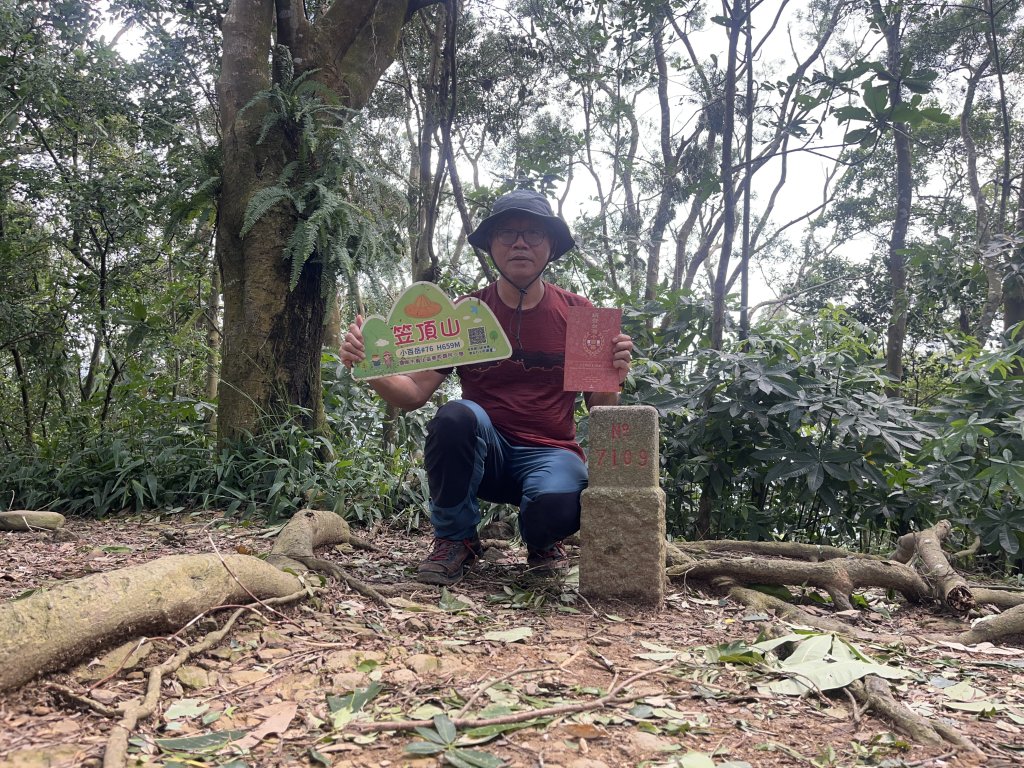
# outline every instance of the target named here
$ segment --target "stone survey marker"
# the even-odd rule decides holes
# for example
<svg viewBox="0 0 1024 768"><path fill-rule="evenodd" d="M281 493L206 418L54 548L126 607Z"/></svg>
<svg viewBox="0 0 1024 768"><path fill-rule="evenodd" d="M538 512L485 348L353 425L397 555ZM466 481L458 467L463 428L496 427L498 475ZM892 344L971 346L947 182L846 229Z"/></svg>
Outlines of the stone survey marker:
<svg viewBox="0 0 1024 768"><path fill-rule="evenodd" d="M594 407L590 415L588 456L589 486L582 494L580 572L580 590L585 596L600 599L621 599L658 606L664 600L666 584L665 562L666 552L665 495L659 484L659 443L657 410L648 406Z"/></svg>

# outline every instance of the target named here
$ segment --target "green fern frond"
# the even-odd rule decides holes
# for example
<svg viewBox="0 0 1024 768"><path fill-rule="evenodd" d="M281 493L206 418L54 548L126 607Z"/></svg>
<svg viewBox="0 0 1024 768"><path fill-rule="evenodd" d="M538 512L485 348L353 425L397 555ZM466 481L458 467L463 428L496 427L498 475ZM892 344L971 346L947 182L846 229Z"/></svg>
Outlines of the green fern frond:
<svg viewBox="0 0 1024 768"><path fill-rule="evenodd" d="M289 184L295 176L299 169L299 163L296 161L292 161L285 165L279 176L278 183L279 186L284 186Z"/></svg>
<svg viewBox="0 0 1024 768"><path fill-rule="evenodd" d="M240 237L245 237L255 224L262 219L271 208L285 200L295 203L291 192L286 188L278 185L259 190L251 197L247 206L242 228L240 232Z"/></svg>
<svg viewBox="0 0 1024 768"><path fill-rule="evenodd" d="M290 261L290 290L294 290L298 283L303 268L308 258L312 254L313 250L311 243L307 248L307 243L315 238L315 229L309 226L309 221L299 221L290 239L286 254Z"/></svg>
<svg viewBox="0 0 1024 768"><path fill-rule="evenodd" d="M163 230L163 236L166 240L170 240L176 230L183 222L198 218L214 207L220 190L221 179L219 175L207 179L198 186L192 194L179 199L171 206L169 218Z"/></svg>
<svg viewBox="0 0 1024 768"><path fill-rule="evenodd" d="M295 79L291 91L296 97L315 98L326 104L338 101L338 95L331 89L322 82L312 79L312 76L320 70L318 69L304 71L299 78Z"/></svg>
<svg viewBox="0 0 1024 768"><path fill-rule="evenodd" d="M264 118L259 135L256 142L258 144L262 144L271 131L279 122L283 122L286 116L276 110L272 109L267 112Z"/></svg>
<svg viewBox="0 0 1024 768"><path fill-rule="evenodd" d="M269 100L271 95L269 90L265 90L259 92L242 107L238 114L238 118L240 118L250 109L254 107L261 102Z"/></svg>

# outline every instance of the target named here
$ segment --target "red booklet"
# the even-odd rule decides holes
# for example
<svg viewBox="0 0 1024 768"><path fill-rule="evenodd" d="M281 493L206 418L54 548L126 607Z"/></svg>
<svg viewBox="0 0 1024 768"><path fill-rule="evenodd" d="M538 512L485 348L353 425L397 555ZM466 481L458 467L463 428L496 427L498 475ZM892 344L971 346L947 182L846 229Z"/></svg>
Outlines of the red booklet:
<svg viewBox="0 0 1024 768"><path fill-rule="evenodd" d="M620 386L618 370L612 365L613 340L621 331L621 309L613 308L569 307L568 311L565 350L564 391L601 392L617 392Z"/></svg>

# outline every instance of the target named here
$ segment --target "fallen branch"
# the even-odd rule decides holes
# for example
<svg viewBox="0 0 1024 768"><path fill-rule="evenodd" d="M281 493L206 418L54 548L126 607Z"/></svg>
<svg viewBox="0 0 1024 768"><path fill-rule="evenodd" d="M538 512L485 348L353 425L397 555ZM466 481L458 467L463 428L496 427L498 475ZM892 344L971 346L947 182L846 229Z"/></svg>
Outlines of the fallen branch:
<svg viewBox="0 0 1024 768"><path fill-rule="evenodd" d="M613 685L607 694L593 701L559 705L489 718L455 718L451 720L455 727L468 729L496 725L504 725L598 709L608 705L630 700L629 697L621 697L620 692L644 677L671 669L671 665L665 665L637 673L620 684ZM345 728L361 732L407 731L422 727L431 727L434 723L430 720L400 720L387 722L350 722Z"/></svg>
<svg viewBox="0 0 1024 768"><path fill-rule="evenodd" d="M884 559L877 556L861 554L837 547L784 541L764 542L733 540L709 540L693 542L673 542L680 551L689 554L741 554L772 557L811 562L820 562L833 559L852 558L875 560Z"/></svg>
<svg viewBox="0 0 1024 768"><path fill-rule="evenodd" d="M1024 604L1024 592L1019 590L972 586L970 591L978 604L991 605L1003 610L1015 607Z"/></svg>
<svg viewBox="0 0 1024 768"><path fill-rule="evenodd" d="M208 634L200 642L181 648L170 660L150 669L145 696L124 705L123 717L113 728L108 738L104 756L103 768L124 768L127 764L128 743L131 733L140 721L149 717L155 712L160 696L163 679L177 671L188 659L213 647L223 640L241 614L252 608L246 606L235 611L222 627ZM264 600L267 605L282 605L308 597L308 592L304 589L288 595Z"/></svg>
<svg viewBox="0 0 1024 768"><path fill-rule="evenodd" d="M760 557L720 558L667 568L669 577L691 580L710 581L718 577L727 577L741 584L810 585L826 590L834 604L840 610L852 609L850 596L856 588L879 587L899 591L909 602L919 602L929 595L928 586L914 570L904 564L888 561L857 558L832 559L825 562L798 562Z"/></svg>
<svg viewBox="0 0 1024 768"><path fill-rule="evenodd" d="M927 720L894 699L889 684L875 675L869 675L862 680L851 683L850 690L863 707L889 722L915 742L932 745L939 745L949 743L959 748L980 754L980 750L968 739L941 723Z"/></svg>

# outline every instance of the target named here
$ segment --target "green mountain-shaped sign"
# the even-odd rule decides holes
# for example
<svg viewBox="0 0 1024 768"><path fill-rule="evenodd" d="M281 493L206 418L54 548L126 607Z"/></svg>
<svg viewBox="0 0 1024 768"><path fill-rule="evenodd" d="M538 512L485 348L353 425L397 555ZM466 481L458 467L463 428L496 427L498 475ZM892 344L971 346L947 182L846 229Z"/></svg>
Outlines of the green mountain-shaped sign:
<svg viewBox="0 0 1024 768"><path fill-rule="evenodd" d="M511 355L511 345L493 312L486 304L474 297L465 297L454 303L432 282L416 282L404 291L395 303L386 319L378 315L368 316L362 326L366 358L351 369L355 379L366 379L503 359Z"/></svg>

